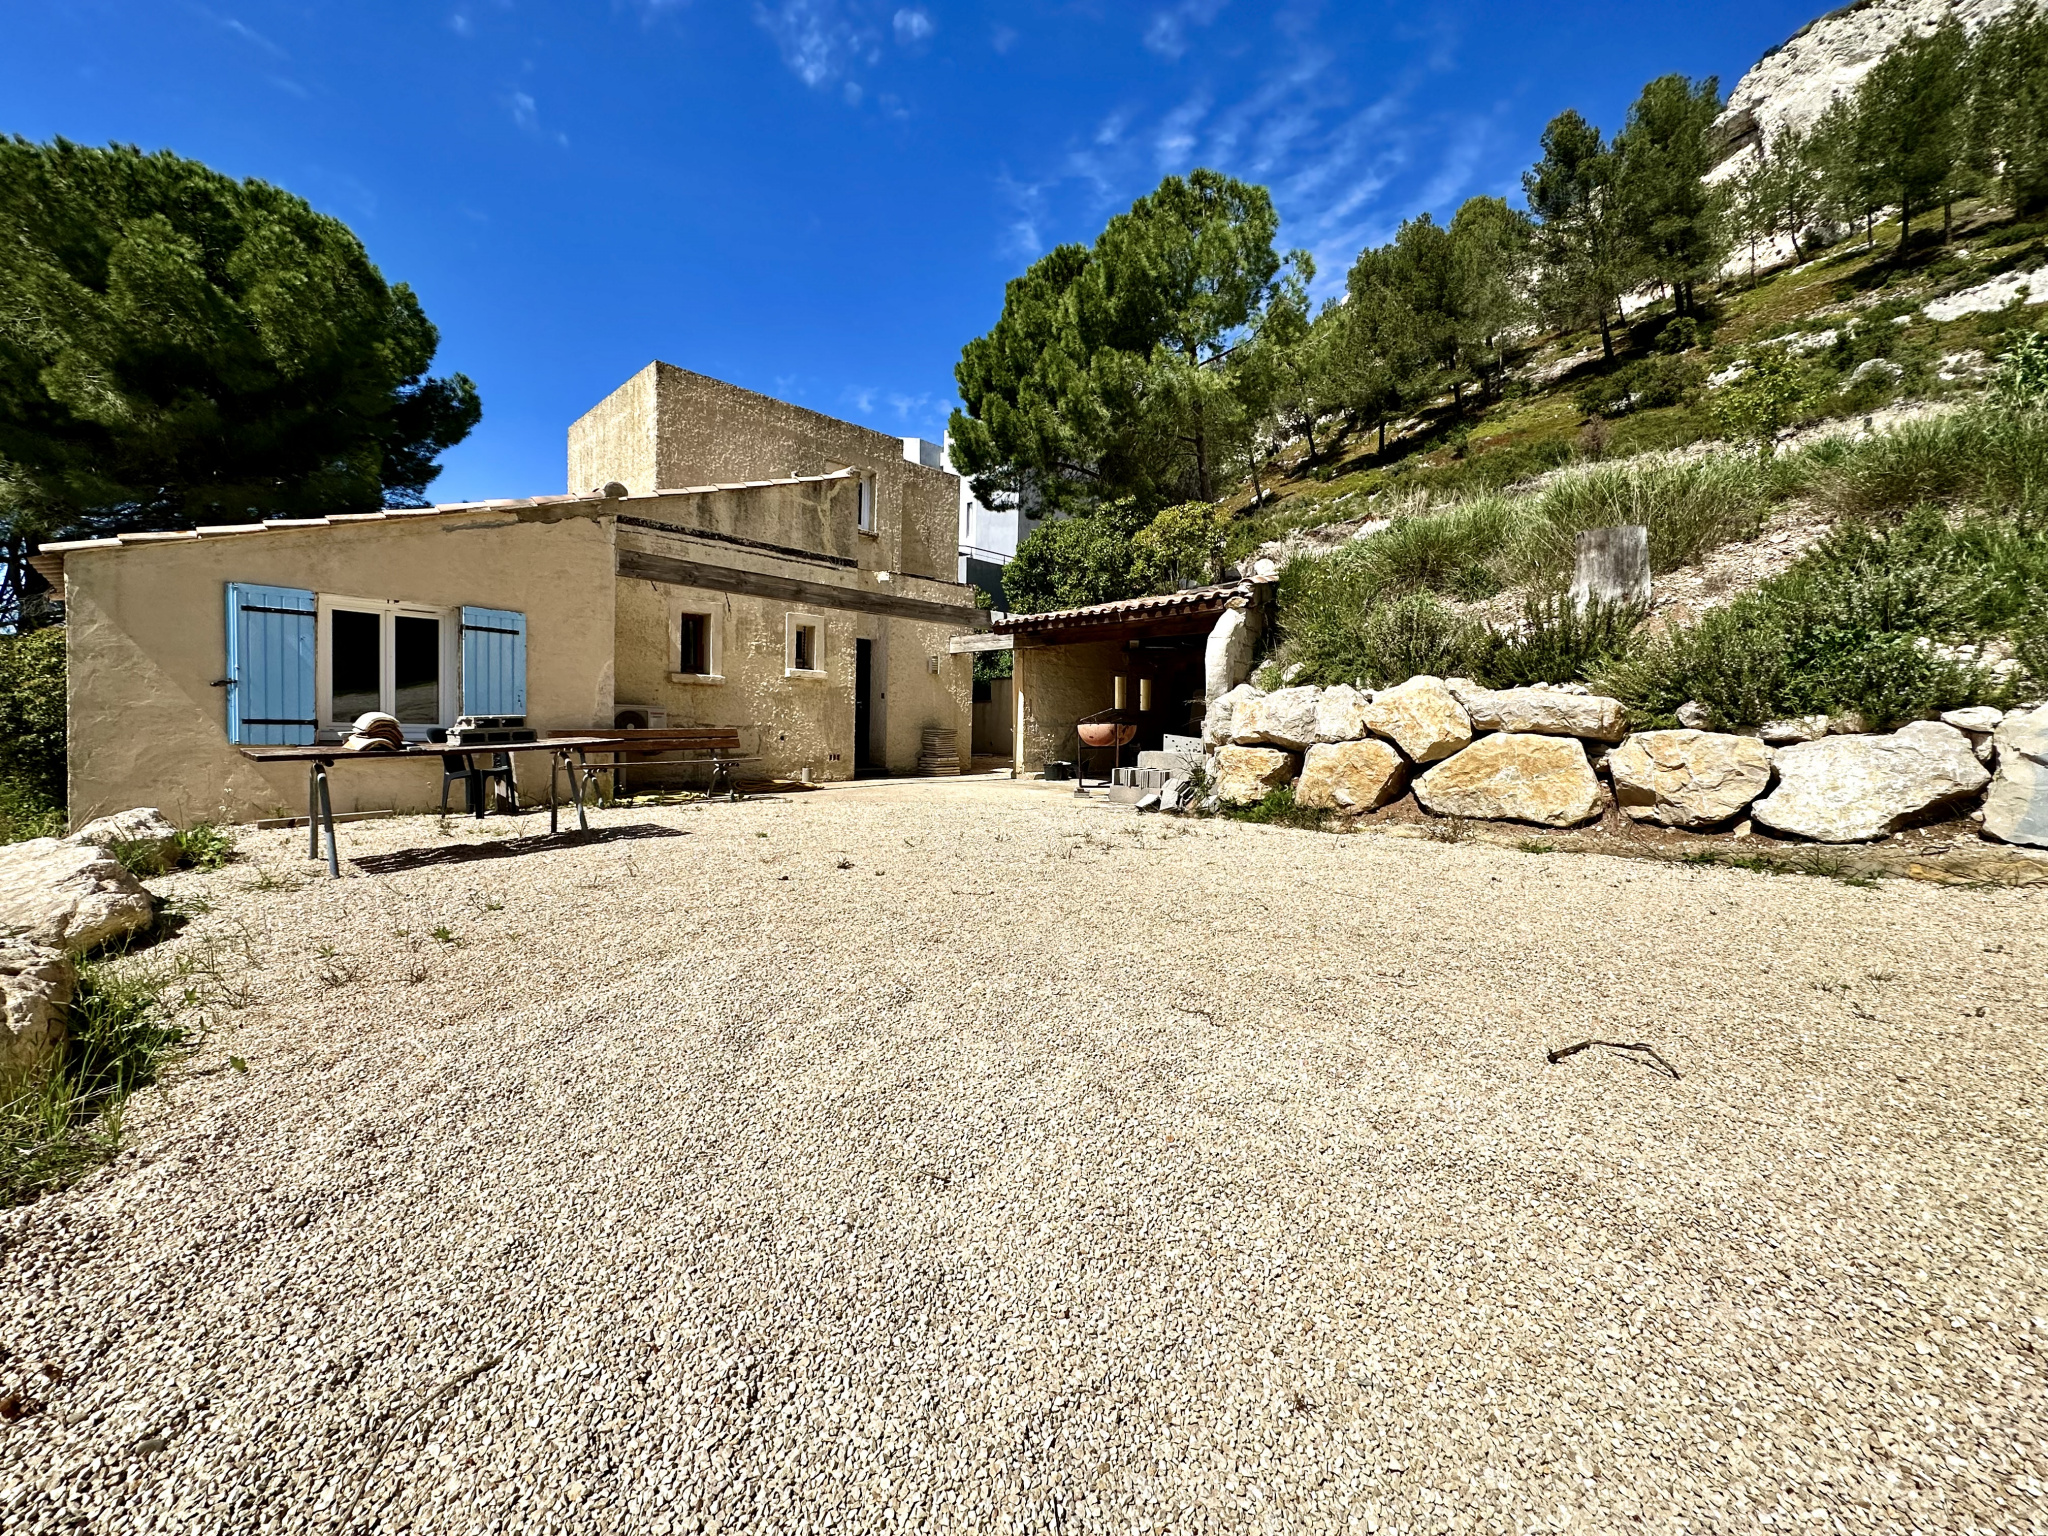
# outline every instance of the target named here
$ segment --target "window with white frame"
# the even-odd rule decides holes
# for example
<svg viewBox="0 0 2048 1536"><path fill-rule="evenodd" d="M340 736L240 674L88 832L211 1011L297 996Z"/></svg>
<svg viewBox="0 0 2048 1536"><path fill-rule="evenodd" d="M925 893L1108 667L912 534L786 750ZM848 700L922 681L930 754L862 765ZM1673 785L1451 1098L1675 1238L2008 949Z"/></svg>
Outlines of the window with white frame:
<svg viewBox="0 0 2048 1536"><path fill-rule="evenodd" d="M459 611L415 604L322 595L319 600L315 674L318 717L323 732L344 732L363 713L382 712L395 716L409 739L424 739L429 727L452 724L458 712L458 675Z"/></svg>
<svg viewBox="0 0 2048 1536"><path fill-rule="evenodd" d="M858 492L857 509L857 527L859 531L870 534L876 533L876 484L873 474L862 474L857 481Z"/></svg>
<svg viewBox="0 0 2048 1536"><path fill-rule="evenodd" d="M822 619L815 615L792 613L786 616L785 675L792 677L821 677L826 674L823 650L824 628Z"/></svg>

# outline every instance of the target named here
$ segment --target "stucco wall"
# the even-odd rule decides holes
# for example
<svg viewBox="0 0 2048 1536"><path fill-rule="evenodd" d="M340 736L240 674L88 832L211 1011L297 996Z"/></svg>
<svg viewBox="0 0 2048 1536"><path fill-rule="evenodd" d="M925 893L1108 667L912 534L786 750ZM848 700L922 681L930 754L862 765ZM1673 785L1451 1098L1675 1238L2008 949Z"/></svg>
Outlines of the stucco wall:
<svg viewBox="0 0 2048 1536"><path fill-rule="evenodd" d="M655 459L655 370L651 367L636 373L571 426L568 437L568 492L582 495L615 480L624 483L630 492L641 495L658 489Z"/></svg>
<svg viewBox="0 0 2048 1536"><path fill-rule="evenodd" d="M950 582L957 574L958 477L904 459L900 439L659 362L650 364L570 427L568 439L569 486L582 492L616 478L635 493L857 468L874 473L877 491L875 553L860 563ZM651 464L643 447L649 441L655 446Z"/></svg>
<svg viewBox="0 0 2048 1536"><path fill-rule="evenodd" d="M745 776L797 778L806 767L817 782L851 778L854 771L856 640L874 643L871 746L878 769L906 774L915 768L925 724L944 725L965 732L971 706L971 671L946 650L955 627L641 580L620 579L615 602L618 702L664 707L671 726L698 724L737 727L746 750L762 759L745 770ZM675 675L674 619L684 611L710 617L719 682L687 680ZM785 676L787 622L794 613L814 614L824 623L823 678Z"/></svg>
<svg viewBox="0 0 2048 1536"><path fill-rule="evenodd" d="M1156 748L1163 734L1189 731L1191 714L1188 699L1201 693L1201 654L1198 639L1175 651L1131 651L1122 640L1033 646L1021 635L1015 650L1014 682L1021 700L1022 731L1015 742L1015 765L1020 772L1038 772L1049 759L1072 759L1075 749L1074 723L1086 716L1115 706L1115 677L1126 677L1126 708L1139 709L1142 681L1151 680L1151 709L1141 715L1138 736L1123 754L1127 766L1136 750ZM1089 751L1085 758L1090 776L1105 772L1110 761L1107 751Z"/></svg>
<svg viewBox="0 0 2048 1536"><path fill-rule="evenodd" d="M1031 646L1021 636L1014 652L1014 673L1021 727L1015 739L1015 765L1020 772L1039 772L1048 760L1073 758L1075 721L1114 705L1114 676L1129 672L1128 653L1121 641ZM1089 763L1099 773L1095 760L1101 754L1091 754Z"/></svg>
<svg viewBox="0 0 2048 1536"><path fill-rule="evenodd" d="M232 581L306 588L331 595L513 609L528 617L528 701L530 723L547 728L585 728L611 721L614 560L611 522L583 515L546 523L481 513L474 517L269 531L121 549L73 551L65 558L69 711L69 810L73 823L135 805L155 805L177 821L304 813L306 771L302 765L259 765L241 756L226 736L226 689L211 686L226 670L225 585ZM334 810L421 809L439 802L438 764L344 765L331 776Z"/></svg>
<svg viewBox="0 0 2048 1536"><path fill-rule="evenodd" d="M615 505L619 515L673 527L708 531L723 538L820 553L839 561L852 561L862 570L886 569L877 541L857 532L857 484L850 481L800 482L788 486L754 487L748 490L630 498ZM698 552L696 558L722 558L720 551ZM747 545L731 545L728 552L745 551ZM964 604L969 594L956 592Z"/></svg>

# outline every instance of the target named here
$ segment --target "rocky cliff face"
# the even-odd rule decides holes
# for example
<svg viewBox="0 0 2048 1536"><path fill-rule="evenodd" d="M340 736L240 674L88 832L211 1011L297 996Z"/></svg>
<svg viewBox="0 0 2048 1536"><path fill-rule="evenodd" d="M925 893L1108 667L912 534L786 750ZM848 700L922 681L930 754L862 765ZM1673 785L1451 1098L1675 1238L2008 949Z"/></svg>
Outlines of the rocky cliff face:
<svg viewBox="0 0 2048 1536"><path fill-rule="evenodd" d="M1787 126L1806 129L1836 96L1851 91L1886 50L1910 32L1927 33L1953 14L1971 34L2015 5L2018 0L1860 0L1816 20L1763 58L1736 85L1716 126L1723 136L1726 157L1710 179L1730 174L1752 153L1759 139Z"/></svg>

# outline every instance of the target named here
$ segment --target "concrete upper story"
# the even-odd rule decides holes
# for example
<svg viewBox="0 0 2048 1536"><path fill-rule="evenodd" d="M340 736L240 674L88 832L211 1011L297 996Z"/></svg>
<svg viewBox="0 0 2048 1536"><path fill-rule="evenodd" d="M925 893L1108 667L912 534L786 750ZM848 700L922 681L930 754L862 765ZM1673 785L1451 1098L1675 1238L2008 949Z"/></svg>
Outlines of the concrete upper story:
<svg viewBox="0 0 2048 1536"><path fill-rule="evenodd" d="M794 500L779 510L773 527L722 526L731 537L854 559L860 570L888 570L950 583L957 578L958 477L906 459L900 439L656 361L645 367L571 425L568 436L568 483L572 494L583 494L616 480L637 496L677 488L856 471L872 482L872 530L860 530L857 483L809 497L806 512ZM748 511L768 506L757 496Z"/></svg>

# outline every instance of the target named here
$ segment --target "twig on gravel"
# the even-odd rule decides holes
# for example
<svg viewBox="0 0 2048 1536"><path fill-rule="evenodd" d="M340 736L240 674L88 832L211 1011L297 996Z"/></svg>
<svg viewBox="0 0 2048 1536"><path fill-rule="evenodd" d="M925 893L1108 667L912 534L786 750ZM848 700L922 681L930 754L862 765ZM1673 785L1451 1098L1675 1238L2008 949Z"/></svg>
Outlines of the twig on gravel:
<svg viewBox="0 0 2048 1536"><path fill-rule="evenodd" d="M375 1447L355 1494L337 1520L337 1528L344 1528L364 1496L385 1454L400 1432L414 1419L446 1399L502 1362L516 1343L506 1350L448 1378L399 1417L384 1434Z"/></svg>
<svg viewBox="0 0 2048 1536"><path fill-rule="evenodd" d="M1681 1076L1649 1043L1627 1043L1596 1039L1590 1039L1547 1052L1547 1061L1554 1066L1568 1057L1595 1046L1617 1050L1641 1053L1675 1081Z"/></svg>

